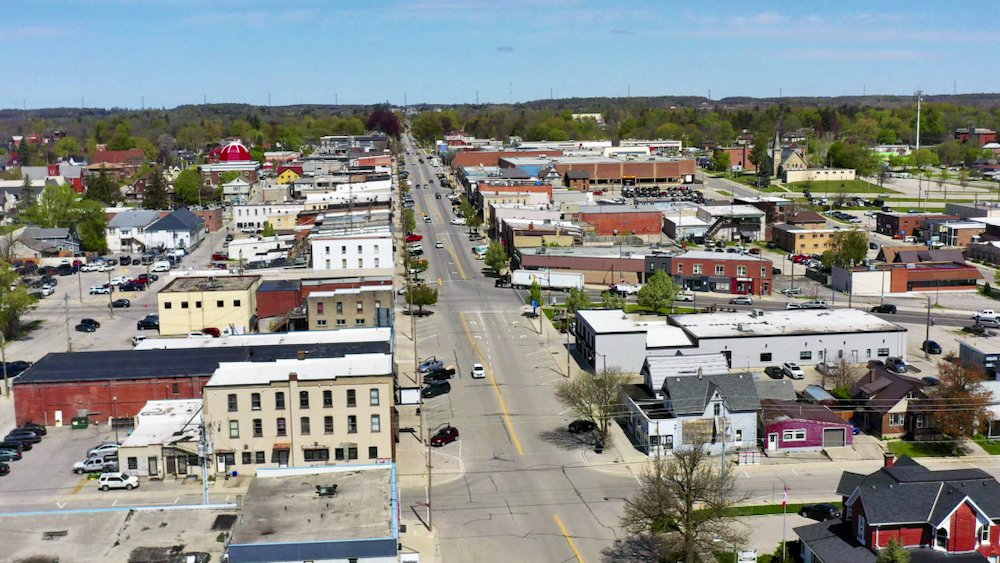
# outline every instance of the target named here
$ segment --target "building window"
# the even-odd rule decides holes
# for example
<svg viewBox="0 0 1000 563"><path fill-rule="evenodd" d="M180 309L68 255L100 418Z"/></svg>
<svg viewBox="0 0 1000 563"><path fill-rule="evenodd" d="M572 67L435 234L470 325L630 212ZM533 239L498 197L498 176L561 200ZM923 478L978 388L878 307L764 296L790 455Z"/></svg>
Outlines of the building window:
<svg viewBox="0 0 1000 563"><path fill-rule="evenodd" d="M377 254L379 251L379 247L377 244L373 246L373 253Z"/></svg>
<svg viewBox="0 0 1000 563"><path fill-rule="evenodd" d="M236 307L240 307L241 305L241 300L234 300L233 302L233 306Z"/></svg>
<svg viewBox="0 0 1000 563"><path fill-rule="evenodd" d="M684 269L683 267L683 263L678 263L677 266L677 274L683 274Z"/></svg>
<svg viewBox="0 0 1000 563"><path fill-rule="evenodd" d="M127 459L128 469L131 470L138 470L137 457L130 457L128 458Z"/></svg>
<svg viewBox="0 0 1000 563"><path fill-rule="evenodd" d="M889 425L892 427L902 427L904 423L904 414L900 413L901 414L889 414Z"/></svg>
<svg viewBox="0 0 1000 563"><path fill-rule="evenodd" d="M336 321L336 325L339 326L346 326L346 319L337 319Z"/></svg>
<svg viewBox="0 0 1000 563"><path fill-rule="evenodd" d="M800 360L811 360L812 358L812 352L810 351L800 351Z"/></svg>
<svg viewBox="0 0 1000 563"><path fill-rule="evenodd" d="M336 306L337 314L343 314L343 302L337 302Z"/></svg>
<svg viewBox="0 0 1000 563"><path fill-rule="evenodd" d="M330 259L326 259L325 262L325 267L326 269L330 269L331 267L331 263Z"/></svg>
<svg viewBox="0 0 1000 563"><path fill-rule="evenodd" d="M861 545L865 545L865 518L863 515L859 515L858 518L857 539Z"/></svg>
<svg viewBox="0 0 1000 563"><path fill-rule="evenodd" d="M357 433L357 420L355 415L348 415L348 433Z"/></svg>
<svg viewBox="0 0 1000 563"><path fill-rule="evenodd" d="M377 459L378 455L377 448L376 446L370 446L368 449L369 453L368 455L369 459Z"/></svg>
<svg viewBox="0 0 1000 563"><path fill-rule="evenodd" d="M300 428L301 434L306 435L310 434L311 429L310 426L310 417L301 417L300 422Z"/></svg>
<svg viewBox="0 0 1000 563"><path fill-rule="evenodd" d="M866 349L866 356L867 358L871 358L871 349Z"/></svg>
<svg viewBox="0 0 1000 563"><path fill-rule="evenodd" d="M265 452L261 451L256 451L258 452L254 452L255 456L255 463L258 464L262 464L266 463L266 459Z"/></svg>
<svg viewBox="0 0 1000 563"><path fill-rule="evenodd" d="M761 278L766 278L767 276L767 269L762 267L761 270Z"/></svg>
<svg viewBox="0 0 1000 563"><path fill-rule="evenodd" d="M342 448L335 448L335 460L339 461L343 461L345 459L344 454L344 449Z"/></svg>
<svg viewBox="0 0 1000 563"><path fill-rule="evenodd" d="M239 420L230 420L229 423L230 430L229 434L231 439L235 439L239 438Z"/></svg>
<svg viewBox="0 0 1000 563"><path fill-rule="evenodd" d="M357 248L357 253L360 254L363 252L362 245L358 245Z"/></svg>
<svg viewBox="0 0 1000 563"><path fill-rule="evenodd" d="M224 301L222 300L217 300L217 308L223 308L224 306Z"/></svg>
<svg viewBox="0 0 1000 563"><path fill-rule="evenodd" d="M323 408L333 408L332 394L332 390L323 390Z"/></svg>
<svg viewBox="0 0 1000 563"><path fill-rule="evenodd" d="M720 276L724 275L724 265L716 265L715 268L715 275Z"/></svg>
<svg viewBox="0 0 1000 563"><path fill-rule="evenodd" d="M357 447L349 447L348 450L348 460L354 460L358 459L358 456Z"/></svg>
<svg viewBox="0 0 1000 563"><path fill-rule="evenodd" d="M358 258L358 268L362 268L364 267L363 258Z"/></svg>
<svg viewBox="0 0 1000 563"><path fill-rule="evenodd" d="M379 258L377 257L375 258L374 259L374 267L377 268L379 267Z"/></svg>
<svg viewBox="0 0 1000 563"><path fill-rule="evenodd" d="M721 416L722 412L721 404L717 402L713 404L713 408L714 416Z"/></svg>
<svg viewBox="0 0 1000 563"><path fill-rule="evenodd" d="M277 436L287 436L286 427L286 418L279 418L276 420Z"/></svg>
<svg viewBox="0 0 1000 563"><path fill-rule="evenodd" d="M342 249L342 255L346 255L347 250L345 249L347 248L346 245L341 247Z"/></svg>
<svg viewBox="0 0 1000 563"><path fill-rule="evenodd" d="M746 277L748 275L747 271L748 271L746 266L737 266L737 275L742 277Z"/></svg>
<svg viewBox="0 0 1000 563"><path fill-rule="evenodd" d="M172 307L172 303L170 302L164 302L164 308L167 309L171 309Z"/></svg>
<svg viewBox="0 0 1000 563"><path fill-rule="evenodd" d="M342 269L347 269L347 259L342 259Z"/></svg>
<svg viewBox="0 0 1000 563"><path fill-rule="evenodd" d="M325 448L320 448L318 449L310 449L304 450L304 461L329 461L329 449Z"/></svg>
<svg viewBox="0 0 1000 563"><path fill-rule="evenodd" d="M259 393L251 393L251 404L252 410L261 410L261 397Z"/></svg>
<svg viewBox="0 0 1000 563"><path fill-rule="evenodd" d="M285 410L285 396L284 392L276 392L275 397L275 410Z"/></svg>
<svg viewBox="0 0 1000 563"><path fill-rule="evenodd" d="M980 542L984 544L989 543L989 525L981 527L979 534Z"/></svg>
<svg viewBox="0 0 1000 563"><path fill-rule="evenodd" d="M936 536L936 547L944 549L948 549L948 534L947 529L942 527L937 529ZM861 534L860 529L861 523L859 523L859 537ZM863 524L863 517L860 517L860 520Z"/></svg>
<svg viewBox="0 0 1000 563"><path fill-rule="evenodd" d="M761 353L760 356L760 361L763 362L771 362L772 360L772 353Z"/></svg>
<svg viewBox="0 0 1000 563"><path fill-rule="evenodd" d="M252 423L253 427L253 437L262 437L263 433L262 426L262 419L253 419Z"/></svg>
<svg viewBox="0 0 1000 563"><path fill-rule="evenodd" d="M333 423L333 416L325 416L324 419L324 434L331 434L334 432Z"/></svg>
<svg viewBox="0 0 1000 563"><path fill-rule="evenodd" d="M322 319L316 321L316 325L319 327L323 327L327 326L327 321Z"/></svg>
<svg viewBox="0 0 1000 563"><path fill-rule="evenodd" d="M370 406L378 406L380 403L379 393L379 389L373 387L370 391Z"/></svg>
<svg viewBox="0 0 1000 563"><path fill-rule="evenodd" d="M356 326L364 326L366 323L366 319L356 319L355 322Z"/></svg>
<svg viewBox="0 0 1000 563"><path fill-rule="evenodd" d="M252 460L252 453L250 452L242 452L242 464L247 465L251 464Z"/></svg>
<svg viewBox="0 0 1000 563"><path fill-rule="evenodd" d="M309 408L309 391L300 391L300 408L307 409Z"/></svg>
<svg viewBox="0 0 1000 563"><path fill-rule="evenodd" d="M356 393L354 389L347 389L347 407L356 407Z"/></svg>
<svg viewBox="0 0 1000 563"><path fill-rule="evenodd" d="M317 314L323 314L324 310L324 305L322 302L318 302L317 305Z"/></svg>
<svg viewBox="0 0 1000 563"><path fill-rule="evenodd" d="M693 264L692 268L693 274L699 275L703 273L703 268L702 264Z"/></svg>
<svg viewBox="0 0 1000 563"><path fill-rule="evenodd" d="M176 395L179 394L179 385L178 383L174 383L173 385L172 383L172 393Z"/></svg>
<svg viewBox="0 0 1000 563"><path fill-rule="evenodd" d="M363 313L364 310L363 303L362 301L358 301L356 305L357 312L359 313Z"/></svg>
<svg viewBox="0 0 1000 563"><path fill-rule="evenodd" d="M375 433L376 432L380 432L380 415L374 413L371 417L371 432Z"/></svg>
<svg viewBox="0 0 1000 563"><path fill-rule="evenodd" d="M879 348L877 352L879 358L880 357L888 357L889 355L889 349L887 348Z"/></svg>
<svg viewBox="0 0 1000 563"><path fill-rule="evenodd" d="M182 301L181 304L181 308L184 309L188 309L189 307L189 303L186 301Z"/></svg>
<svg viewBox="0 0 1000 563"><path fill-rule="evenodd" d="M236 394L228 394L228 412L238 412L238 403Z"/></svg>
<svg viewBox="0 0 1000 563"><path fill-rule="evenodd" d="M783 440L787 442L798 441L806 441L806 429L787 429L783 431Z"/></svg>

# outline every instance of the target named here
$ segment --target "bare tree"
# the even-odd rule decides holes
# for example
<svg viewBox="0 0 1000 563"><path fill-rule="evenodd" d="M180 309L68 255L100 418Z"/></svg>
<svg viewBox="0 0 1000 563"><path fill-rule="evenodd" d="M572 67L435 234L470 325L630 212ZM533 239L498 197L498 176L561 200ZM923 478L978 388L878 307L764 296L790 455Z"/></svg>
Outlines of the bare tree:
<svg viewBox="0 0 1000 563"><path fill-rule="evenodd" d="M850 363L843 359L839 359L834 364L823 376L824 380L824 387L830 386L836 388L852 385L857 382L866 371L865 367L861 364Z"/></svg>
<svg viewBox="0 0 1000 563"><path fill-rule="evenodd" d="M621 521L621 527L634 536L650 534L656 537L664 561L684 561L688 563L711 560L711 553L720 547L713 539L720 539L738 545L746 545L750 533L745 528L737 527L738 517L735 508L749 499L749 494L737 491L733 471L722 472L712 465L706 449L700 443L692 446L675 450L669 458L658 457L641 477L642 488L626 505Z"/></svg>
<svg viewBox="0 0 1000 563"><path fill-rule="evenodd" d="M621 411L621 387L630 382L632 376L616 366L611 366L594 375L584 372L572 379L560 381L557 385L555 394L558 401L568 408L576 412L578 416L595 424L601 443L606 445L614 416Z"/></svg>

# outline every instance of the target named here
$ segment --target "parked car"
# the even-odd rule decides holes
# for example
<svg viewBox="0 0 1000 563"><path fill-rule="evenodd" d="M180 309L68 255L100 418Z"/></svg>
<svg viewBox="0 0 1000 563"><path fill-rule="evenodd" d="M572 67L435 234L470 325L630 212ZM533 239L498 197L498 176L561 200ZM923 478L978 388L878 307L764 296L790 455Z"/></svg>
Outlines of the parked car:
<svg viewBox="0 0 1000 563"><path fill-rule="evenodd" d="M428 359L421 363L418 369L419 373L425 373L432 370L443 368L444 366L442 361L436 359L436 356Z"/></svg>
<svg viewBox="0 0 1000 563"><path fill-rule="evenodd" d="M804 303L804 308L811 309L827 309L829 304L824 300L819 299L815 300L811 300Z"/></svg>
<svg viewBox="0 0 1000 563"><path fill-rule="evenodd" d="M802 294L802 289L797 287L791 287L780 290L780 294L781 293L788 296L793 296Z"/></svg>
<svg viewBox="0 0 1000 563"><path fill-rule="evenodd" d="M127 276L119 276L112 278L108 283L113 286L118 286L129 282L132 280Z"/></svg>
<svg viewBox="0 0 1000 563"><path fill-rule="evenodd" d="M144 335L136 335L131 337L131 342L133 346L137 346L148 338Z"/></svg>
<svg viewBox="0 0 1000 563"><path fill-rule="evenodd" d="M159 326L159 319L158 314L152 314L142 319L137 322L137 329L140 330L151 329L158 330Z"/></svg>
<svg viewBox="0 0 1000 563"><path fill-rule="evenodd" d="M674 301L681 302L694 302L694 293L678 293Z"/></svg>
<svg viewBox="0 0 1000 563"><path fill-rule="evenodd" d="M471 377L474 379L480 379L486 377L486 372L484 367L482 363L477 362L473 364L471 372Z"/></svg>
<svg viewBox="0 0 1000 563"><path fill-rule="evenodd" d="M886 367L891 371L898 373L904 373L908 370L908 366L902 358L898 357L888 357L885 362Z"/></svg>
<svg viewBox="0 0 1000 563"><path fill-rule="evenodd" d="M455 218L449 222L453 225L463 226L467 223L466 222L464 218Z"/></svg>
<svg viewBox="0 0 1000 563"><path fill-rule="evenodd" d="M112 293L112 288L106 284L104 285L94 286L89 289L89 294L93 295L98 294L107 294Z"/></svg>
<svg viewBox="0 0 1000 563"><path fill-rule="evenodd" d="M441 429L431 438L430 445L436 447L440 447L455 441L459 438L459 432L457 428L450 426L448 426Z"/></svg>
<svg viewBox="0 0 1000 563"><path fill-rule="evenodd" d="M568 427L568 431L573 434L578 434L590 432L596 429L596 425L592 421L580 419L582 420L576 420L570 423Z"/></svg>
<svg viewBox="0 0 1000 563"><path fill-rule="evenodd" d="M110 302L110 307L115 308L130 308L130 300L126 299L118 299Z"/></svg>
<svg viewBox="0 0 1000 563"><path fill-rule="evenodd" d="M783 364L782 368L784 372L788 377L792 379L796 379L800 380L804 378L804 371L796 363L792 362L787 362Z"/></svg>
<svg viewBox="0 0 1000 563"><path fill-rule="evenodd" d="M88 460L74 463L73 470L76 474L105 472L112 471L118 471L118 462L114 462L106 461L102 458L89 458Z"/></svg>
<svg viewBox="0 0 1000 563"><path fill-rule="evenodd" d="M881 360L876 359L872 359L867 362L868 369L873 369L881 367L885 367L885 363Z"/></svg>
<svg viewBox="0 0 1000 563"><path fill-rule="evenodd" d="M411 233L405 239L407 243L417 242L418 241L422 240L422 235Z"/></svg>
<svg viewBox="0 0 1000 563"><path fill-rule="evenodd" d="M6 375L9 377L16 377L33 365L33 362L23 361L16 361L6 362ZM0 377L4 376L2 370L0 370ZM44 427L43 427L43 432L41 432L44 436Z"/></svg>
<svg viewBox="0 0 1000 563"><path fill-rule="evenodd" d="M154 274L139 274L133 281L137 283L149 284L153 282L158 280L158 275Z"/></svg>
<svg viewBox="0 0 1000 563"><path fill-rule="evenodd" d="M27 442L32 444L41 442L42 438L41 435L31 430L23 428L15 428L9 432L5 438L5 441L11 440Z"/></svg>
<svg viewBox="0 0 1000 563"><path fill-rule="evenodd" d="M117 454L121 444L111 442L107 442L88 450L87 453L87 457L90 458L98 455L111 454Z"/></svg>
<svg viewBox="0 0 1000 563"><path fill-rule="evenodd" d="M216 338L221 336L221 332L220 329L213 327L207 327L202 330L202 333L209 335Z"/></svg>
<svg viewBox="0 0 1000 563"><path fill-rule="evenodd" d="M9 474L10 470L10 468L8 464L3 462L0 462L0 475L5 475Z"/></svg>
<svg viewBox="0 0 1000 563"><path fill-rule="evenodd" d="M809 308L804 305L804 304L793 302L788 302L790 303L786 303L785 309L787 310L802 309L806 309Z"/></svg>
<svg viewBox="0 0 1000 563"><path fill-rule="evenodd" d="M782 271L780 268L772 267L772 275L782 275Z"/></svg>
<svg viewBox="0 0 1000 563"><path fill-rule="evenodd" d="M89 318L83 318L85 319L81 319L80 324L82 324L92 326L96 328L100 328L100 323L93 319Z"/></svg>
<svg viewBox="0 0 1000 563"><path fill-rule="evenodd" d="M989 309L984 309L974 314L972 318L977 320L984 317L993 318L997 317L996 311Z"/></svg>
<svg viewBox="0 0 1000 563"><path fill-rule="evenodd" d="M816 368L819 373L825 375L830 375L834 374L837 369L838 365L837 363L830 360L826 360L817 364Z"/></svg>
<svg viewBox="0 0 1000 563"><path fill-rule="evenodd" d="M929 354L941 354L942 350L941 346L936 342L932 340L925 340L922 344L922 350Z"/></svg>
<svg viewBox="0 0 1000 563"><path fill-rule="evenodd" d="M752 297L745 295L744 296L740 296L733 298L729 300L729 304L736 305L752 305L753 301Z"/></svg>
<svg viewBox="0 0 1000 563"><path fill-rule="evenodd" d="M986 327L981 326L977 324L978 325L971 325L963 327L962 331L973 334L979 336L984 336L988 333Z"/></svg>
<svg viewBox="0 0 1000 563"><path fill-rule="evenodd" d="M940 380L938 378L931 376L926 376L920 379L928 386L932 387L936 386L940 384Z"/></svg>
<svg viewBox="0 0 1000 563"><path fill-rule="evenodd" d="M782 379L784 376L784 372L782 368L775 366L768 366L764 368L764 373L769 377L773 379Z"/></svg>
<svg viewBox="0 0 1000 563"><path fill-rule="evenodd" d="M111 489L118 489L123 488L127 490L131 490L139 486L139 481L137 477L118 472L106 473L101 475L98 481L98 488L106 492Z"/></svg>
<svg viewBox="0 0 1000 563"><path fill-rule="evenodd" d="M92 333L97 331L97 327L93 325L85 324L82 323L75 326L75 330L79 332L83 332Z"/></svg>
<svg viewBox="0 0 1000 563"><path fill-rule="evenodd" d="M187 339L207 339L212 338L212 336L201 331L192 331L187 334Z"/></svg>
<svg viewBox="0 0 1000 563"><path fill-rule="evenodd" d="M841 511L835 505L828 503L821 503L817 504L809 504L801 506L798 515L820 521L835 519L841 517Z"/></svg>
<svg viewBox="0 0 1000 563"><path fill-rule="evenodd" d="M18 449L10 448L0 448L0 461L6 462L9 461L17 461L21 459L23 455Z"/></svg>
<svg viewBox="0 0 1000 563"><path fill-rule="evenodd" d="M5 440L0 442L0 449L14 449L21 452L26 451L30 451L34 446L29 442L16 441L10 440L11 441Z"/></svg>
<svg viewBox="0 0 1000 563"><path fill-rule="evenodd" d="M871 312L876 313L891 314L895 314L897 310L896 306L892 304L881 304L871 308Z"/></svg>
<svg viewBox="0 0 1000 563"><path fill-rule="evenodd" d="M428 385L428 386L422 389L421 393L421 397L426 399L436 397L450 392L451 388L450 382L446 381L438 381Z"/></svg>

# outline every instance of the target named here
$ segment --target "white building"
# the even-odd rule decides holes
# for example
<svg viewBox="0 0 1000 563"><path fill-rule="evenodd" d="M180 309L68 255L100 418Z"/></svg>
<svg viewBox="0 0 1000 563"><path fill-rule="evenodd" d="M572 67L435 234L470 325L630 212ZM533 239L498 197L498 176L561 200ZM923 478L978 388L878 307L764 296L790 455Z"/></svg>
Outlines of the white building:
<svg viewBox="0 0 1000 563"><path fill-rule="evenodd" d="M146 236L146 230L160 219L160 213L155 210L129 210L119 212L111 218L106 229L106 234L108 249L111 253L134 252L145 251L149 245Z"/></svg>
<svg viewBox="0 0 1000 563"><path fill-rule="evenodd" d="M245 204L233 206L232 210L233 214L233 220L236 224L236 228L246 228L263 229L266 221L271 217L296 216L305 209L305 204Z"/></svg>
<svg viewBox="0 0 1000 563"><path fill-rule="evenodd" d="M186 208L181 208L161 218L147 228L145 232L148 246L166 249L182 249L189 251L197 247L204 238L205 228L204 220Z"/></svg>
<svg viewBox="0 0 1000 563"><path fill-rule="evenodd" d="M310 242L312 250L313 270L355 270L377 268L393 268L393 241L391 232L388 226L340 234L332 233L317 233L312 236Z"/></svg>
<svg viewBox="0 0 1000 563"><path fill-rule="evenodd" d="M228 256L230 260L244 260L248 262L265 261L270 261L278 258L287 257L288 251L295 245L294 235L277 235L272 237L254 236L247 238L235 239L228 245Z"/></svg>
<svg viewBox="0 0 1000 563"><path fill-rule="evenodd" d="M120 471L142 478L159 478L176 477L183 478L188 475L201 475L200 461L198 457L198 446L203 415L202 399L149 400L135 418L135 425L118 452Z"/></svg>
<svg viewBox="0 0 1000 563"><path fill-rule="evenodd" d="M240 202L249 200L252 188L252 184L241 177L238 177L229 182L222 184L223 192L223 200L230 202Z"/></svg>

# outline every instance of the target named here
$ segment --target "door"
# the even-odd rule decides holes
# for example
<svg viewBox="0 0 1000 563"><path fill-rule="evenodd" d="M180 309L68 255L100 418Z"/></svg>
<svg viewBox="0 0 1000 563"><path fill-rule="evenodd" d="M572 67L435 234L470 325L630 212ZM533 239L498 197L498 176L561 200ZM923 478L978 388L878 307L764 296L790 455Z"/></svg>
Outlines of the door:
<svg viewBox="0 0 1000 563"><path fill-rule="evenodd" d="M176 457L166 457L166 474L171 475L176 473Z"/></svg>
<svg viewBox="0 0 1000 563"><path fill-rule="evenodd" d="M289 450L278 450L278 463L279 467L288 467Z"/></svg>
<svg viewBox="0 0 1000 563"><path fill-rule="evenodd" d="M63 414L61 410L57 410L56 412L55 410L55 426L59 427L62 426L63 422Z"/></svg>
<svg viewBox="0 0 1000 563"><path fill-rule="evenodd" d="M226 473L226 463L224 454L217 454L217 473Z"/></svg>
<svg viewBox="0 0 1000 563"><path fill-rule="evenodd" d="M776 451L778 448L778 433L769 433L768 436L768 442L767 447L768 451Z"/></svg>
<svg viewBox="0 0 1000 563"><path fill-rule="evenodd" d="M149 476L154 477L159 477L158 468L158 457L148 457Z"/></svg>
<svg viewBox="0 0 1000 563"><path fill-rule="evenodd" d="M844 447L846 444L846 428L824 428L823 433L823 447Z"/></svg>

